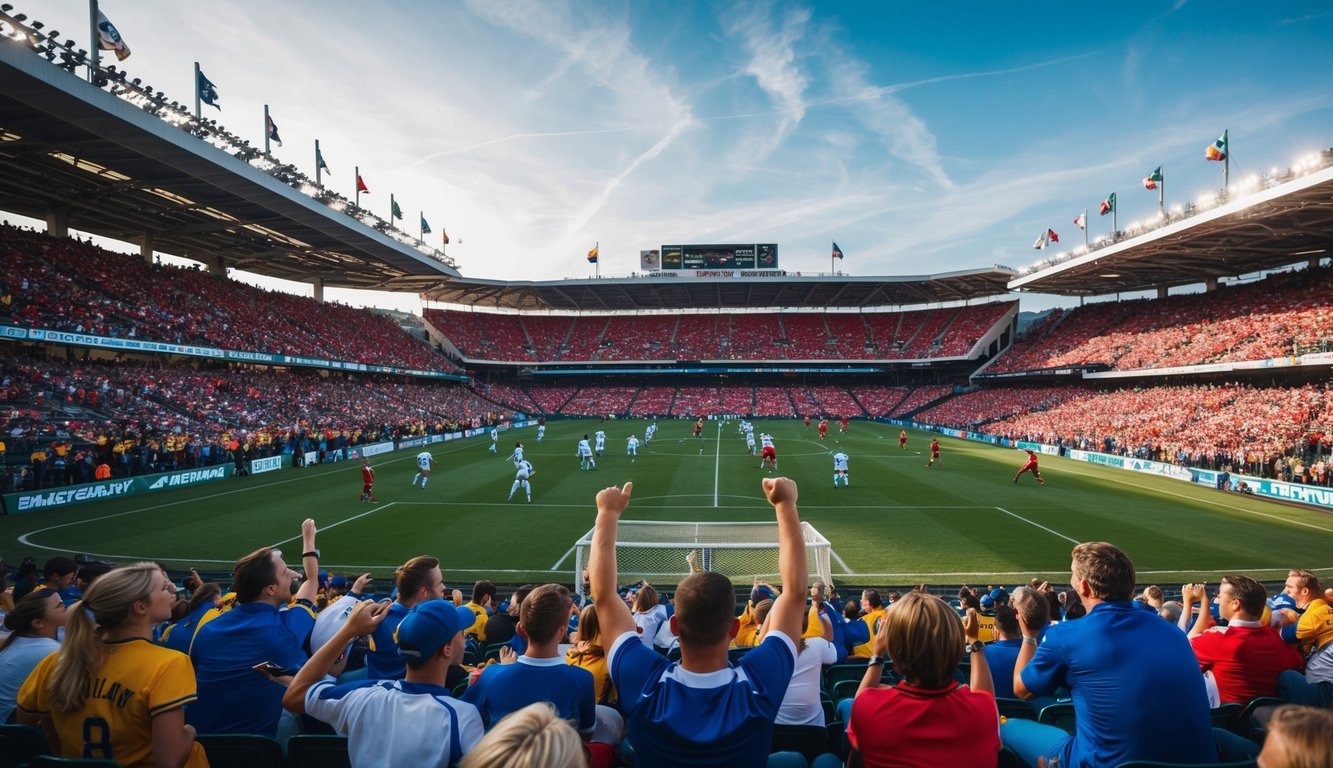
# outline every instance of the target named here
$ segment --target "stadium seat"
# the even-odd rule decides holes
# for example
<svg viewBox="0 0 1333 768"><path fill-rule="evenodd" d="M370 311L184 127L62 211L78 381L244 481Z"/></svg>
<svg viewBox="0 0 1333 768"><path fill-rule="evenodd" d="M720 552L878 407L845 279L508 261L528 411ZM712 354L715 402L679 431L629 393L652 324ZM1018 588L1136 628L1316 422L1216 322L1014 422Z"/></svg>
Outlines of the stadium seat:
<svg viewBox="0 0 1333 768"><path fill-rule="evenodd" d="M286 762L281 746L273 739L266 736L251 734L201 734L196 737L198 743L204 747L211 768L285 768Z"/></svg>
<svg viewBox="0 0 1333 768"><path fill-rule="evenodd" d="M28 768L123 768L122 764L112 760L92 758L67 758L48 755L40 755L31 759L27 764Z"/></svg>
<svg viewBox="0 0 1333 768"><path fill-rule="evenodd" d="M864 676L867 664L863 661L847 661L847 662L831 665L823 670L824 689L832 695L834 685L843 680L861 680ZM834 700L838 700L835 695Z"/></svg>
<svg viewBox="0 0 1333 768"><path fill-rule="evenodd" d="M507 641L502 643L492 643L485 646L482 656L482 660L493 660L498 661L500 657L500 649L510 646Z"/></svg>
<svg viewBox="0 0 1333 768"><path fill-rule="evenodd" d="M469 679L465 678L454 685L450 693L455 697L461 697L466 691L470 683Z"/></svg>
<svg viewBox="0 0 1333 768"><path fill-rule="evenodd" d="M834 684L831 694L831 698L835 701L854 698L860 685L861 680L840 680Z"/></svg>
<svg viewBox="0 0 1333 768"><path fill-rule="evenodd" d="M806 758L797 752L781 752L771 753L768 758L767 764L768 768L808 768L809 764Z"/></svg>
<svg viewBox="0 0 1333 768"><path fill-rule="evenodd" d="M1257 710L1267 707L1273 707L1288 703L1286 700L1274 697L1257 697L1247 703L1236 719L1231 729L1234 733L1257 742L1261 742L1266 728L1260 727L1253 718Z"/></svg>
<svg viewBox="0 0 1333 768"><path fill-rule="evenodd" d="M826 728L817 726L786 725L778 724L774 726L770 753L794 752L801 754L807 762L827 751L828 734Z"/></svg>
<svg viewBox="0 0 1333 768"><path fill-rule="evenodd" d="M1213 768L1257 768L1258 762L1251 760L1246 760L1242 763L1160 763L1156 760L1130 760L1129 763L1122 763L1115 768L1202 768L1206 767Z"/></svg>
<svg viewBox="0 0 1333 768"><path fill-rule="evenodd" d="M1072 702L1060 702L1044 707L1038 715L1038 722L1043 724L1056 726L1072 734L1075 733L1075 710Z"/></svg>
<svg viewBox="0 0 1333 768"><path fill-rule="evenodd" d="M8 724L0 726L0 768L15 768L29 762L32 758L49 753L49 745L45 734L38 728L26 725Z"/></svg>
<svg viewBox="0 0 1333 768"><path fill-rule="evenodd" d="M1244 708L1240 703L1226 703L1211 711L1212 724L1216 728L1221 728L1227 730L1233 730Z"/></svg>
<svg viewBox="0 0 1333 768"><path fill-rule="evenodd" d="M311 735L295 735L288 742L288 757L292 768L351 768L350 758L348 750L348 738L341 736Z"/></svg>
<svg viewBox="0 0 1333 768"><path fill-rule="evenodd" d="M997 697L996 702L999 715L1009 718L1018 719L1037 720L1038 714L1035 709L1026 701L1020 699Z"/></svg>

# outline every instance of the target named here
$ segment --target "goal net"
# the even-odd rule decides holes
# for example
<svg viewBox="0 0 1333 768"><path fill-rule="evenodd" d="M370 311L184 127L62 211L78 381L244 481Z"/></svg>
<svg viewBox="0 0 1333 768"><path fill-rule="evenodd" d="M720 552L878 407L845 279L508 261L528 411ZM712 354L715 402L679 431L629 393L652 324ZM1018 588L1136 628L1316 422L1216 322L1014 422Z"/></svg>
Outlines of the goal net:
<svg viewBox="0 0 1333 768"><path fill-rule="evenodd" d="M622 521L617 526L617 580L622 584L642 579L656 585L677 585L689 572L686 557L691 552L696 552L696 565L706 570L719 572L738 584L747 584L758 578L776 582L779 576L778 522L698 522ZM830 542L808 523L802 522L801 527L807 550L807 573L812 581L817 579L832 587ZM582 574L587 565L593 534L591 529L575 543L575 581L582 590Z"/></svg>

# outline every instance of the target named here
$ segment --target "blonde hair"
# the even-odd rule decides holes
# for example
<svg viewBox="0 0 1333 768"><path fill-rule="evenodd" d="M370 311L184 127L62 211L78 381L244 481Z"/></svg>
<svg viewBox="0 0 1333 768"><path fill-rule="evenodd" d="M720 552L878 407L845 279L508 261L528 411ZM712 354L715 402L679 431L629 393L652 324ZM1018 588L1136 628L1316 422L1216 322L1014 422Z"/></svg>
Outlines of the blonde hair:
<svg viewBox="0 0 1333 768"><path fill-rule="evenodd" d="M461 761L458 768L586 768L588 764L582 741L579 735L567 721L563 720L549 703L537 702L511 713L494 726Z"/></svg>
<svg viewBox="0 0 1333 768"><path fill-rule="evenodd" d="M53 709L66 712L81 709L86 701L86 688L91 677L102 665L106 653L99 637L102 630L118 628L127 620L135 603L148 600L157 588L162 569L154 563L145 562L114 569L96 580L81 600L69 606L64 638L51 677L51 700Z"/></svg>
<svg viewBox="0 0 1333 768"><path fill-rule="evenodd" d="M894 669L910 683L928 689L943 689L952 681L954 672L959 666L964 640L962 625L957 614L940 598L921 592L909 592L898 601L883 615L881 631L885 633L888 650Z"/></svg>
<svg viewBox="0 0 1333 768"><path fill-rule="evenodd" d="M1329 739L1329 734L1333 729L1333 713L1326 709L1295 705L1283 705L1275 709L1268 723L1268 738L1280 738L1290 759L1285 768L1322 768L1333 764L1333 744Z"/></svg>

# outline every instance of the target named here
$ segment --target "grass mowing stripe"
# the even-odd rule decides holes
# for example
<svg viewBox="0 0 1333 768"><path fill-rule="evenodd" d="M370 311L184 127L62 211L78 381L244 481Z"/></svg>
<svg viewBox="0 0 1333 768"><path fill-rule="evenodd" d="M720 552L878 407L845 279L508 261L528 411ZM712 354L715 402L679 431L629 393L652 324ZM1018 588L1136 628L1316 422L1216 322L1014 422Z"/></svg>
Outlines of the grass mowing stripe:
<svg viewBox="0 0 1333 768"><path fill-rule="evenodd" d="M1080 544L1078 540L1067 536L1012 512L1001 507L993 507L996 509L1017 519L1050 533L1074 544Z"/></svg>

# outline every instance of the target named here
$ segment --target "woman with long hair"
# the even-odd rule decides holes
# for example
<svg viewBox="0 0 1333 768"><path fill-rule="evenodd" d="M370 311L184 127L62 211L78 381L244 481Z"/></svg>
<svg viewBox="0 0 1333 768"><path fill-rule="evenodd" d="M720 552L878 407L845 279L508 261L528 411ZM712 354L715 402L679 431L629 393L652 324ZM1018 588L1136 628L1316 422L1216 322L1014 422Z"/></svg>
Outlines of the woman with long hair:
<svg viewBox="0 0 1333 768"><path fill-rule="evenodd" d="M566 651L566 663L588 670L594 677L594 690L597 703L612 706L616 705L616 693L609 674L605 649L602 644L595 608L591 603L582 609L578 620L577 641Z"/></svg>
<svg viewBox="0 0 1333 768"><path fill-rule="evenodd" d="M210 611L217 609L221 602L222 596L221 586L213 581L198 586L185 606L185 615L168 625L162 632L159 643L164 646L188 654L190 646L204 616Z"/></svg>
<svg viewBox="0 0 1333 768"><path fill-rule="evenodd" d="M493 727L461 761L460 768L586 768L589 763L582 739L568 721L562 719L550 703L538 702L512 712Z"/></svg>
<svg viewBox="0 0 1333 768"><path fill-rule="evenodd" d="M125 766L204 768L209 764L202 748L194 741L195 730L184 722L184 705L196 699L195 674L188 656L151 643L153 626L169 618L177 589L155 563L140 563L113 570L96 581L82 599L69 607L61 650L44 658L24 683L18 697L18 722L42 725L59 756L115 760Z"/></svg>
<svg viewBox="0 0 1333 768"><path fill-rule="evenodd" d="M873 643L873 654L854 700L848 729L850 741L867 768L883 766L994 765L1000 748L998 713L983 644L978 640L979 620L974 609L969 609L965 624L943 599L921 592L911 592L904 596L885 613ZM971 686L960 685L953 677L965 652L971 658ZM904 679L895 687L879 685L885 661L891 659L894 671Z"/></svg>
<svg viewBox="0 0 1333 768"><path fill-rule="evenodd" d="M640 633L640 639L650 648L654 647L654 642L660 628L668 619L666 607L660 604L657 591L644 580L639 586L634 596L631 606L632 615Z"/></svg>
<svg viewBox="0 0 1333 768"><path fill-rule="evenodd" d="M67 612L59 593L52 589L43 588L24 595L4 618L4 625L11 633L0 646L0 722L6 722L14 710L19 690L23 682L42 659L60 648L56 633L65 624Z"/></svg>

